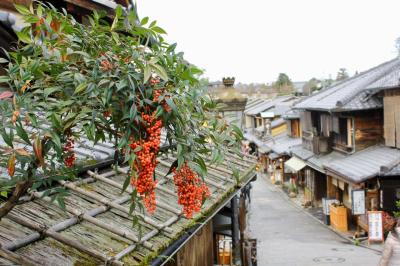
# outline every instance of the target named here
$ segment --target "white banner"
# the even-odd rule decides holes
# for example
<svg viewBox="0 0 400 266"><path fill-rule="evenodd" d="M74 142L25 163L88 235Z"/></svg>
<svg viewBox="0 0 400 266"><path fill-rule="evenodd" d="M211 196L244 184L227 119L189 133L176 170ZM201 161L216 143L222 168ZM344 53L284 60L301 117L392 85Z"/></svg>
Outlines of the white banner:
<svg viewBox="0 0 400 266"><path fill-rule="evenodd" d="M368 241L384 241L383 226L382 216L382 212L380 211L368 211Z"/></svg>
<svg viewBox="0 0 400 266"><path fill-rule="evenodd" d="M352 190L351 192L352 210L352 214L355 215L360 215L365 214L366 210L365 209L365 190L361 189L357 190Z"/></svg>

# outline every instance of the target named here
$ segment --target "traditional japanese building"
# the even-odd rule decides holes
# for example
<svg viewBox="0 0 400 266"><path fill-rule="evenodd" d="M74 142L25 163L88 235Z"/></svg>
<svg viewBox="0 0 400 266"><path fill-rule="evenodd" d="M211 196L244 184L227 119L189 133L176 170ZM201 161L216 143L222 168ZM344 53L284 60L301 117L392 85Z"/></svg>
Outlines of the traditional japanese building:
<svg viewBox="0 0 400 266"><path fill-rule="evenodd" d="M395 127L393 117L395 112L391 111L390 98L383 101L376 92L385 87L384 82L392 77L400 66L400 60L396 58L325 89L304 99L294 107L301 112L302 145L293 149L291 153L306 164L305 172L306 186L308 193L306 198L316 205L321 205L320 198L335 198L347 208L349 220L353 209L351 195L353 190L365 189L367 211L379 208L379 186L378 178L399 163L400 155L399 150L387 146L395 146L393 134ZM325 192L322 187L326 187Z"/></svg>

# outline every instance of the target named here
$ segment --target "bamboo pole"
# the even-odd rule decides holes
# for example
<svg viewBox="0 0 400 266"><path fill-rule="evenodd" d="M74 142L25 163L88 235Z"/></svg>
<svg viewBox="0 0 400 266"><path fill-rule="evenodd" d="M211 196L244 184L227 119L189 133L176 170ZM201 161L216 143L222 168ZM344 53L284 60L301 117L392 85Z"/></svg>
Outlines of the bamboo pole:
<svg viewBox="0 0 400 266"><path fill-rule="evenodd" d="M109 208L105 206L100 207L93 210L89 212L82 212L76 209L66 205L66 210L70 213L74 215L79 219L82 219L110 232L133 241L136 242L140 242L139 238L133 233L123 229L113 226L102 221L94 217L99 214L106 212ZM150 242L146 242L142 244L148 248L152 250L153 246ZM125 202L130 200L130 196L124 196L121 201ZM48 202L52 202L51 197L42 197L42 199Z"/></svg>
<svg viewBox="0 0 400 266"><path fill-rule="evenodd" d="M92 192L87 191L71 183L66 182L61 180L62 181L58 181L60 184L69 189L86 196L96 200L103 204L111 207L123 212L127 214L131 213L129 209L129 208L122 206L111 201L99 195ZM167 233L171 233L172 229L168 227L165 227L149 217L145 216L139 212L135 211L131 212L140 217L147 223L157 228L157 229L166 231Z"/></svg>
<svg viewBox="0 0 400 266"><path fill-rule="evenodd" d="M40 232L40 234L50 237L66 245L74 248L89 255L101 260L107 263L114 265L123 265L123 263L119 261L115 261L112 257L108 257L108 256L98 251L88 247L73 239L68 238L55 231L47 229L42 226L32 222L28 220L18 216L12 213L9 213L8 218L13 221L21 225L29 228L36 231Z"/></svg>
<svg viewBox="0 0 400 266"><path fill-rule="evenodd" d="M3 248L0 248L0 256L13 262L17 263L18 265L31 266L36 266L41 264L31 258L28 258L22 255L17 254L11 251L7 250Z"/></svg>
<svg viewBox="0 0 400 266"><path fill-rule="evenodd" d="M13 251L32 243L37 240L41 237L39 233L35 232L27 236L13 241L3 246L3 248L9 250ZM59 232L79 223L80 222L79 217L73 217L66 220L60 222L48 228L56 232ZM87 211L86 214L91 216L95 216L105 212L110 208L106 206L101 206L94 209ZM126 196L120 198L115 201L116 203L121 204L130 200L130 196ZM38 197L42 198L41 193L35 192L34 196L31 192L31 195L36 198Z"/></svg>
<svg viewBox="0 0 400 266"><path fill-rule="evenodd" d="M123 189L123 185L108 178L106 178L101 175L99 175L89 170L87 173L88 173L88 175L98 180L106 183L114 187L118 188L122 190ZM163 203L158 200L156 200L156 205L161 208L171 212L177 215L181 215L181 211L177 209ZM128 186L126 189L126 192L131 193L133 192L133 188Z"/></svg>

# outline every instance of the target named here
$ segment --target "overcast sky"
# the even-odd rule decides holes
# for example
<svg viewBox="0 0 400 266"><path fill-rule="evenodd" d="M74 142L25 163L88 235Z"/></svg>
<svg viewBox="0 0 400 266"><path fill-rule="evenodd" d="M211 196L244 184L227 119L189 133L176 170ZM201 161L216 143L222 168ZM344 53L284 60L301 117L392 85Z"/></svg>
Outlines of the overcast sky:
<svg viewBox="0 0 400 266"><path fill-rule="evenodd" d="M206 70L205 76L213 80L219 80L224 76L235 76L237 81L246 83L257 82L270 82L276 79L280 72L286 72L293 81L308 80L313 77L326 78L330 73L334 79L339 68L346 67L351 75L357 70L362 71L395 57L397 53L394 44L396 38L400 36L400 0L248 0L244 1L234 0L137 0L139 16L149 16L168 32L168 42L178 42L178 50L183 51L187 60Z"/></svg>

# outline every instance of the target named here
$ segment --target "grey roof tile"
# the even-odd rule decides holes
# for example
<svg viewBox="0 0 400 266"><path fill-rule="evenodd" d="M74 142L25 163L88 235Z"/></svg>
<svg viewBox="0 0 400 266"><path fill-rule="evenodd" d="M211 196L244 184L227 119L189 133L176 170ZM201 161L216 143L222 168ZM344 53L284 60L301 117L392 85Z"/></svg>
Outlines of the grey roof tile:
<svg viewBox="0 0 400 266"><path fill-rule="evenodd" d="M324 164L326 170L337 174L353 183L359 183L374 177L381 173L382 168L392 169L396 165L400 163L400 150L383 146L374 146L358 152L357 152L342 159L337 160Z"/></svg>
<svg viewBox="0 0 400 266"><path fill-rule="evenodd" d="M310 151L302 147L302 144L299 145L297 145L290 148L292 155L294 155L299 158L303 160L306 160L314 156L313 152Z"/></svg>
<svg viewBox="0 0 400 266"><path fill-rule="evenodd" d="M316 170L325 173L324 164L332 162L332 161L345 158L346 156L345 154L338 152L334 151L330 153L323 155L315 155L309 158L308 159L306 163L309 166L315 169Z"/></svg>
<svg viewBox="0 0 400 266"><path fill-rule="evenodd" d="M306 98L295 105L295 108L302 109L310 109L334 111L359 110L365 109L378 108L382 106L381 102L374 98L368 95L369 90L368 87L379 80L384 78L400 67L400 61L399 57L370 69L353 77L336 84Z"/></svg>

